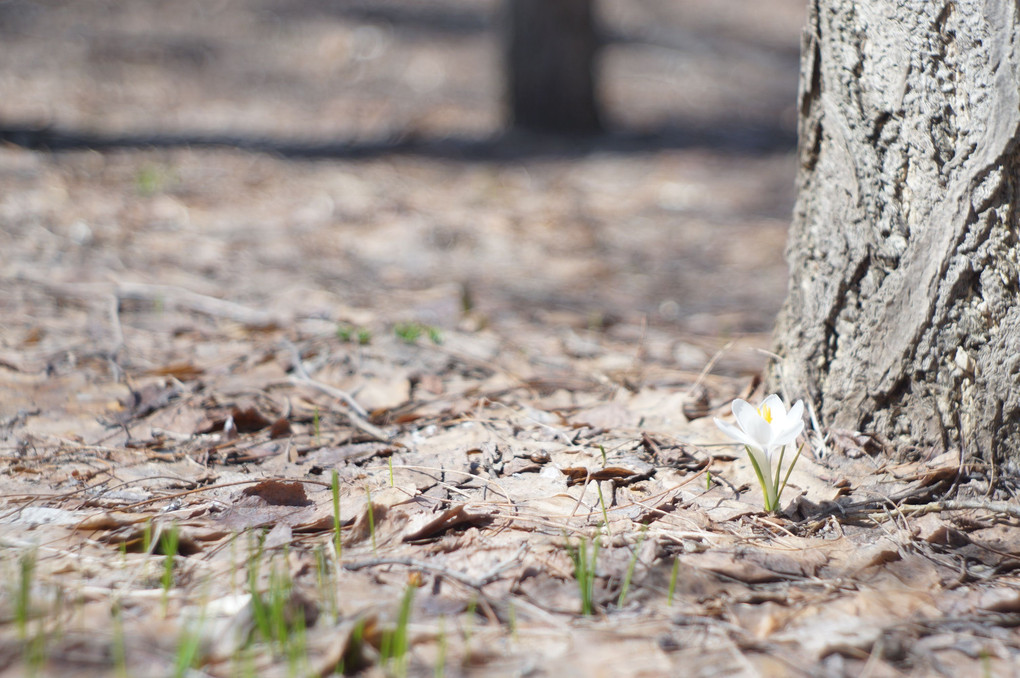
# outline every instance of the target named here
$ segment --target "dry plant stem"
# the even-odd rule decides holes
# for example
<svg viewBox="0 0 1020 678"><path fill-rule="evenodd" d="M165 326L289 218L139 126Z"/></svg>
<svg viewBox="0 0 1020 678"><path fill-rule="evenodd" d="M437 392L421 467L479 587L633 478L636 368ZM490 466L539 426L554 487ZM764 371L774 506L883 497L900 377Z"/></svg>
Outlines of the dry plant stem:
<svg viewBox="0 0 1020 678"><path fill-rule="evenodd" d="M290 380L299 383L309 385L325 393L342 401L361 417L368 417L367 411L357 403L351 395L345 391L328 385L313 379L305 369L299 352L296 346L288 340L283 340L283 345L291 354L292 367L297 376Z"/></svg>
<svg viewBox="0 0 1020 678"><path fill-rule="evenodd" d="M307 386L317 390L344 403L348 409L340 411L355 427L372 437L377 441L387 443L392 442L392 437L366 420L368 414L366 410L356 402L352 396L345 391L313 379L305 370L302 364L298 350L290 341L284 340L283 344L291 352L293 368L296 374L290 378L290 384Z"/></svg>
<svg viewBox="0 0 1020 678"><path fill-rule="evenodd" d="M516 508L514 503L507 491L497 482L473 473L456 469L446 469L438 467L411 465L393 465L393 469L403 469L420 472L424 474L425 471L434 471L444 473L455 473L477 479L487 486L495 486L506 500L506 505L512 509Z"/></svg>
<svg viewBox="0 0 1020 678"><path fill-rule="evenodd" d="M587 525L576 527L554 521L544 517L525 514L517 512L510 514L497 511L493 515L514 524L511 529L516 529L529 532L537 532L549 535L557 535L567 531L575 535L585 535L589 532ZM521 526L520 523L536 526L529 529Z"/></svg>
<svg viewBox="0 0 1020 678"><path fill-rule="evenodd" d="M1020 519L1020 506L1009 502L1001 501L966 500L946 500L917 504L897 503L909 499L909 495L901 498L882 499L862 502L826 510L824 514L806 519L797 524L801 525L825 520L836 515L846 518L865 517L875 513L895 513L901 515L915 516L948 511L983 510ZM910 495L917 495L916 491Z"/></svg>
<svg viewBox="0 0 1020 678"><path fill-rule="evenodd" d="M929 513L947 511L976 510L986 510L994 513L1007 515L1011 517L1020 519L1020 505L1003 501L959 500L946 500L920 505L907 505L898 507L901 512L911 515L923 515Z"/></svg>
<svg viewBox="0 0 1020 678"><path fill-rule="evenodd" d="M445 354L467 365L481 368L504 374L518 383L518 387L527 385L527 380L511 370L495 363L495 362L471 356L461 351L456 350L442 344L430 344L431 349Z"/></svg>
<svg viewBox="0 0 1020 678"><path fill-rule="evenodd" d="M691 396L704 380L721 357L732 347L735 342L731 340L718 350L701 371L694 382L687 391L687 395Z"/></svg>
<svg viewBox="0 0 1020 678"><path fill-rule="evenodd" d="M252 309L237 303L197 293L187 289L175 286L138 283L118 283L116 289L117 299L132 299L148 301L161 301L164 305L181 308L206 315L228 319L252 327L269 327L281 324L281 319L275 318L269 313Z"/></svg>
<svg viewBox="0 0 1020 678"><path fill-rule="evenodd" d="M562 430L549 424L539 421L533 417L523 413L501 402L494 402L494 404L518 416L520 416L532 423L543 428L558 438L565 444L574 450L578 450L582 448L577 445L575 441Z"/></svg>
<svg viewBox="0 0 1020 678"><path fill-rule="evenodd" d="M219 489L232 486L256 484L266 481L275 480L286 482L299 482L305 484L317 485L325 488L329 488L331 484L319 481L291 478L275 478L268 477L242 481L238 481L202 487L149 499L124 506L118 508L119 511L125 511L149 504L165 501L215 489Z"/></svg>
<svg viewBox="0 0 1020 678"><path fill-rule="evenodd" d="M32 280L31 282L45 289L55 296L77 298L113 295L117 302L126 299L155 302L205 315L227 319L250 327L261 328L283 324L283 319L275 317L268 313L252 309L237 303L198 293L177 286L124 282L113 285L106 283L57 283L41 280Z"/></svg>
<svg viewBox="0 0 1020 678"><path fill-rule="evenodd" d="M115 295L110 295L108 299L109 308L110 322L114 332L114 338L113 347L110 352L111 356L116 356L117 354L124 345L124 337L119 315L119 298Z"/></svg>
<svg viewBox="0 0 1020 678"><path fill-rule="evenodd" d="M807 398L807 406L811 422L816 436L818 448L815 456L819 459L827 458L829 454L826 444L827 435L823 435L822 431L813 406L813 402Z"/></svg>

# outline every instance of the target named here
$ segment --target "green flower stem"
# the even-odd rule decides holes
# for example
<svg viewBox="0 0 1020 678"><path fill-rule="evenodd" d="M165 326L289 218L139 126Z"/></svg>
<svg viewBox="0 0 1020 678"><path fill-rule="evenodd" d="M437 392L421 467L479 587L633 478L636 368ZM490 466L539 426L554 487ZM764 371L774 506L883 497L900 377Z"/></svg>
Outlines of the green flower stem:
<svg viewBox="0 0 1020 678"><path fill-rule="evenodd" d="M763 501L765 510L771 512L775 510L770 500L765 477L749 447L744 446L760 484L763 494Z"/></svg>
<svg viewBox="0 0 1020 678"><path fill-rule="evenodd" d="M786 486L793 469L799 459L804 446L804 444L801 444L798 449L797 453L788 468L782 484L778 491L777 497L781 495ZM777 477L778 479L778 472Z"/></svg>

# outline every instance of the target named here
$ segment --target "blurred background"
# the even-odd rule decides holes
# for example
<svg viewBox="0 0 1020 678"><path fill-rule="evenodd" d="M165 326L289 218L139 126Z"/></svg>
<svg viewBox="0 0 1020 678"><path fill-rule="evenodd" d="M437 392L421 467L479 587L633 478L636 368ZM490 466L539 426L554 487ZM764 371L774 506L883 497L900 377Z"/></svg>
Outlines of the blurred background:
<svg viewBox="0 0 1020 678"><path fill-rule="evenodd" d="M3 0L0 4L0 30L3 36L2 113L6 122L38 123L116 135L163 132L301 137L314 141L377 140L409 136L478 138L498 132L503 121L502 6L497 0L341 0L75 1ZM605 0L594 5L604 47L599 71L600 91L611 127L650 131L699 132L715 139L727 131L746 138L748 128L776 138L745 141L772 147L790 142L794 128L798 35L804 7L802 0L728 0L724 3L666 0Z"/></svg>
<svg viewBox="0 0 1020 678"><path fill-rule="evenodd" d="M0 265L4 279L159 282L266 308L324 315L339 307L425 316L439 324L456 324L466 302L493 322L512 317L555 322L634 321L696 334L768 333L786 290L782 254L793 196L797 69L803 0L605 0L594 5L601 45L594 81L602 130L586 136L511 132L508 108L508 14L497 0L0 0Z"/></svg>

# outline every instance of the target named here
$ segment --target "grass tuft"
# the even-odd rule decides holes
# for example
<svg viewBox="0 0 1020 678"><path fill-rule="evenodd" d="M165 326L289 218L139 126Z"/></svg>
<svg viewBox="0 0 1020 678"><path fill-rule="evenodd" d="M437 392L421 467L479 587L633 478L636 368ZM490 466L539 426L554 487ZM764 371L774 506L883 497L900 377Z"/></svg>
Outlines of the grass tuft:
<svg viewBox="0 0 1020 678"><path fill-rule="evenodd" d="M589 543L587 539L581 540L577 547L567 544L568 551L574 564L574 574L578 585L581 601L582 615L587 616L593 615L595 610L594 595L594 586L596 575L597 561L600 544L597 535L590 543L590 556L589 552Z"/></svg>
<svg viewBox="0 0 1020 678"><path fill-rule="evenodd" d="M412 584L408 584L402 597L396 626L393 630L384 633L381 641L380 654L383 663L387 665L394 676L401 678L406 677L408 666L409 637L408 630L416 587Z"/></svg>
<svg viewBox="0 0 1020 678"><path fill-rule="evenodd" d="M400 323L394 326L394 333L397 338L408 344L415 344L422 336L427 335L432 343L437 345L443 343L443 338L439 329L433 326L415 322L408 323Z"/></svg>
<svg viewBox="0 0 1020 678"><path fill-rule="evenodd" d="M340 323L337 327L336 334L338 340L344 343L349 343L353 342L363 346L371 343L372 335L369 329L344 323Z"/></svg>

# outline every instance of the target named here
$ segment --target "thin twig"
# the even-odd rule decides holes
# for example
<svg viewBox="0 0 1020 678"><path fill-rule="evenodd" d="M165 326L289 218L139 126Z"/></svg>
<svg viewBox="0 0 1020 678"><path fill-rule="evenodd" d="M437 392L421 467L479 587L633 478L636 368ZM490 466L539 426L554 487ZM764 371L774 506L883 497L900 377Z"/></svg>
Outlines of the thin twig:
<svg viewBox="0 0 1020 678"><path fill-rule="evenodd" d="M125 512L146 505L179 498L193 494L234 486L258 484L265 481L296 482L330 488L330 484L320 481L295 478L280 478L266 477L248 480L231 482L205 486L175 493L148 499L124 506L118 507L118 511Z"/></svg>
<svg viewBox="0 0 1020 678"><path fill-rule="evenodd" d="M975 510L984 510L1020 519L1020 505L1004 501L966 500L946 500L920 505L905 505L898 507L901 512L913 515L923 515L929 513L948 511Z"/></svg>
<svg viewBox="0 0 1020 678"><path fill-rule="evenodd" d="M816 434L817 442L819 449L816 455L816 459L823 459L828 458L829 454L823 434L813 406L813 401L809 398L807 404L812 426Z"/></svg>
<svg viewBox="0 0 1020 678"><path fill-rule="evenodd" d="M111 295L118 301L125 299L159 302L165 306L171 306L214 317L226 318L250 327L265 328L283 324L282 320L266 312L253 309L234 302L198 293L178 286L128 282L123 282L112 285L108 283L59 283L33 278L31 282L42 287L52 294L76 298L85 298L102 295Z"/></svg>
<svg viewBox="0 0 1020 678"><path fill-rule="evenodd" d="M348 409L339 412L349 420L351 424L377 441L387 443L392 442L392 436L367 421L368 413L350 394L343 390L313 379L304 368L297 347L290 341L284 340L283 344L292 353L292 363L295 374L290 377L290 383L313 388L344 403Z"/></svg>
<svg viewBox="0 0 1020 678"><path fill-rule="evenodd" d="M290 352L292 360L292 367L296 375L290 379L293 382L311 386L332 397L339 399L360 416L365 417L369 416L367 410L360 406L349 393L340 389L318 381L312 378L305 368L297 347L291 341L284 339L282 344Z"/></svg>
<svg viewBox="0 0 1020 678"><path fill-rule="evenodd" d="M234 302L197 293L177 286L140 283L118 283L115 292L118 299L133 299L149 301L159 301L165 305L182 308L201 314L228 319L250 327L269 327L282 324L281 320L266 312L250 308Z"/></svg>
<svg viewBox="0 0 1020 678"><path fill-rule="evenodd" d="M731 340L715 353L715 354L708 362L701 371L695 381L690 387L687 392L687 396L692 396L697 388L702 382L721 357L733 346L736 340Z"/></svg>
<svg viewBox="0 0 1020 678"><path fill-rule="evenodd" d="M925 492L914 489L908 489L893 497L857 502L846 505L837 505L828 509L821 514L812 516L797 524L803 524L838 514L842 517L863 517L875 513L886 513L892 508L899 514L912 516L947 511L984 510L1020 519L1020 505L1004 501L966 500L946 500L917 504L902 503ZM926 491L930 488L919 488Z"/></svg>

